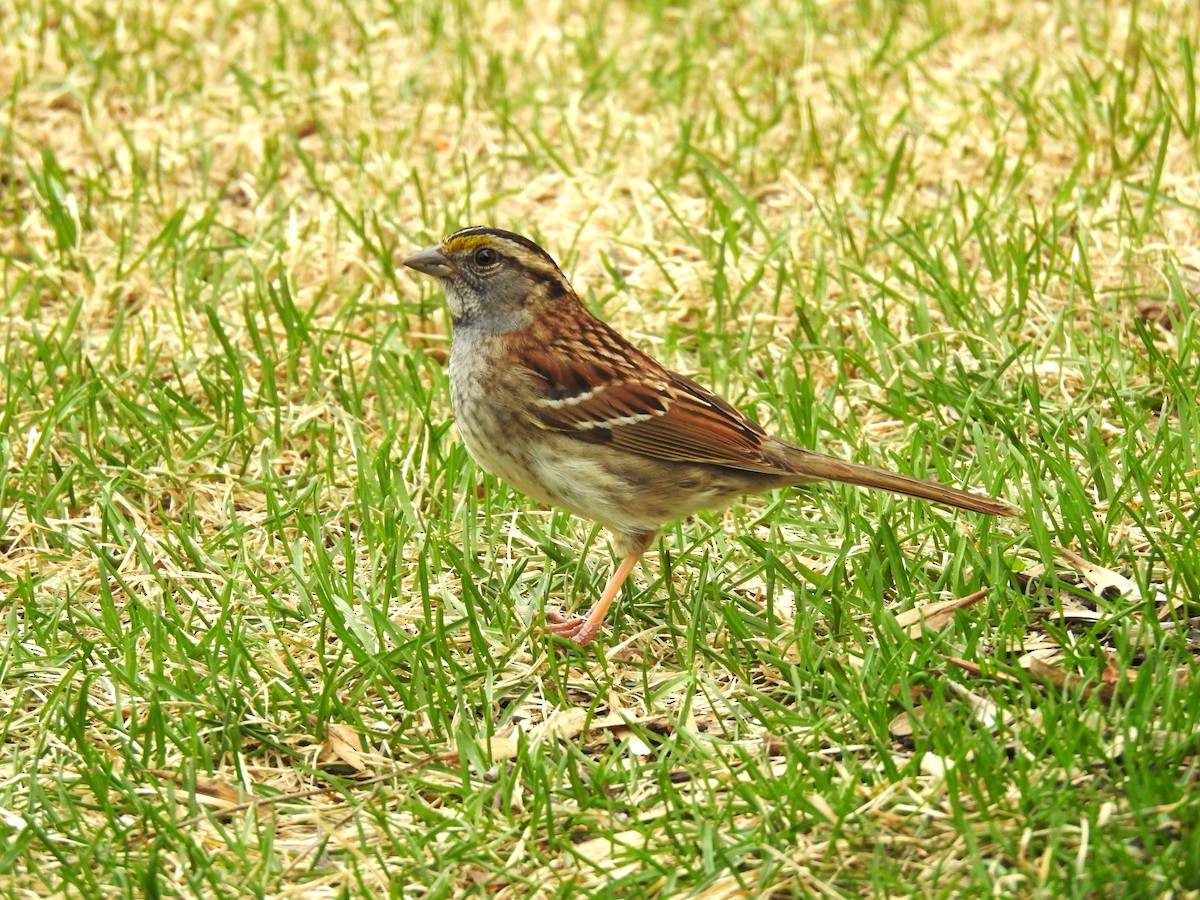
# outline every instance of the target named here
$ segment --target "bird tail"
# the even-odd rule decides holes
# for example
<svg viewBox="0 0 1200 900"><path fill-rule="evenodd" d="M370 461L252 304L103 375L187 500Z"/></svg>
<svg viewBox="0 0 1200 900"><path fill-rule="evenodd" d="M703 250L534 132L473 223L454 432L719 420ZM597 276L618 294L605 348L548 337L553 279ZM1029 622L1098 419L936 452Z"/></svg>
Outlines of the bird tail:
<svg viewBox="0 0 1200 900"><path fill-rule="evenodd" d="M970 493L932 481L928 481L850 462L799 448L793 448L788 460L790 469L805 480L826 480L887 491L994 516L1009 516L1018 514L1019 510L1005 501Z"/></svg>

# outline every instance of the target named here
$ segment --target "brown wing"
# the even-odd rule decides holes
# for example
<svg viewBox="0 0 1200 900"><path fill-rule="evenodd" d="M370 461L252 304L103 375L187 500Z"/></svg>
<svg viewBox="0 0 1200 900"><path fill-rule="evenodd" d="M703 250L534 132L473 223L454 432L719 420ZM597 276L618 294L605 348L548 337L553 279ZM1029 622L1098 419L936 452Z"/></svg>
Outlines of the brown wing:
<svg viewBox="0 0 1200 900"><path fill-rule="evenodd" d="M524 364L537 381L539 397L531 413L539 426L591 442L604 443L635 453L664 460L710 464L772 474L787 470L762 452L767 434L759 425L704 388L681 375L667 370L650 358L626 345L622 353L565 355L552 346L526 349Z"/></svg>

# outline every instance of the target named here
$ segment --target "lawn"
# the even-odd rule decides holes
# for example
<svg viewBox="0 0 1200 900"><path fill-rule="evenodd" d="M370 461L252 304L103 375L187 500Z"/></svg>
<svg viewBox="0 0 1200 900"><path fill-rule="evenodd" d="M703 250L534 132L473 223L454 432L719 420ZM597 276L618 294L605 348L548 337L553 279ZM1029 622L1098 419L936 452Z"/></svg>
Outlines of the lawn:
<svg viewBox="0 0 1200 900"><path fill-rule="evenodd" d="M1197 100L1200 11L1191 0L652 2L93 2L15 0L0 12L0 883L5 896L535 897L1200 896L1200 117ZM1022 513L999 520L836 485L766 494L667 528L625 588L598 642L584 649L537 632L543 610L586 610L615 564L603 530L532 501L475 467L455 433L445 366L451 328L436 284L399 266L404 257L469 223L515 229L548 249L589 307L643 349L720 393L773 431L816 450L1004 497Z"/></svg>

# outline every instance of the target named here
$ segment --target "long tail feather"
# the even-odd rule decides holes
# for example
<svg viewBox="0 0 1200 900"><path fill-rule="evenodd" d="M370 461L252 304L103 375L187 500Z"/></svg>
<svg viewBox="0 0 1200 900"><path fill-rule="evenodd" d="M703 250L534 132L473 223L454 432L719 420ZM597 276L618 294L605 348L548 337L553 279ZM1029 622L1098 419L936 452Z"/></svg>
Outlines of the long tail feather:
<svg viewBox="0 0 1200 900"><path fill-rule="evenodd" d="M789 458L790 468L805 479L832 481L883 490L990 515L1009 516L1018 514L1020 510L1004 501L973 494L932 481L927 481L839 459L799 448L795 448L795 454Z"/></svg>

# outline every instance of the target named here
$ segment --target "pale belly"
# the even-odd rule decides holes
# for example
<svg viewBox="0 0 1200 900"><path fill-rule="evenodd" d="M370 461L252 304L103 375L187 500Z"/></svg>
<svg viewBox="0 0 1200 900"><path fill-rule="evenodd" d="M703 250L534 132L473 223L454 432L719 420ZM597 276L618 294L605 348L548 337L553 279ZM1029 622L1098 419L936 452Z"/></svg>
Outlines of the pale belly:
<svg viewBox="0 0 1200 900"><path fill-rule="evenodd" d="M545 504L564 509L618 530L658 528L665 519L634 515L621 500L627 486L613 470L590 454L579 452L578 442L549 432L535 431L536 446L526 430L538 426L516 420L513 413L492 404L484 395L473 394L470 401L456 390L453 400L457 427L468 452L479 466L523 493ZM480 409L481 404L487 404L492 408Z"/></svg>
<svg viewBox="0 0 1200 900"><path fill-rule="evenodd" d="M744 473L732 473L715 466L660 460L618 450L540 428L508 403L509 396L492 389L490 372L467 360L462 344L452 347L450 367L452 401L458 430L470 455L482 468L532 498L602 524L617 533L655 532L664 524L702 510L721 508L751 488Z"/></svg>

